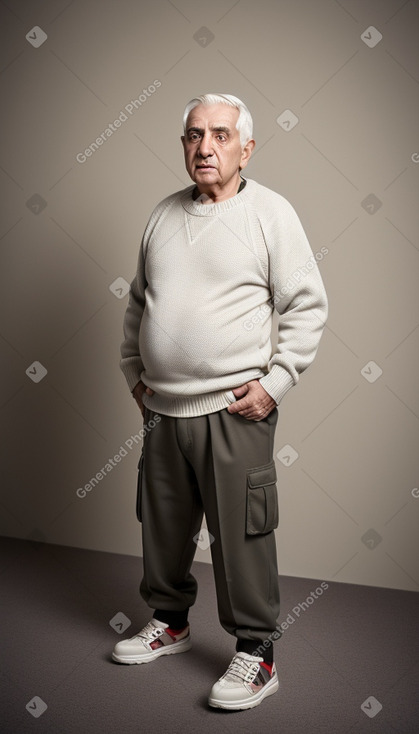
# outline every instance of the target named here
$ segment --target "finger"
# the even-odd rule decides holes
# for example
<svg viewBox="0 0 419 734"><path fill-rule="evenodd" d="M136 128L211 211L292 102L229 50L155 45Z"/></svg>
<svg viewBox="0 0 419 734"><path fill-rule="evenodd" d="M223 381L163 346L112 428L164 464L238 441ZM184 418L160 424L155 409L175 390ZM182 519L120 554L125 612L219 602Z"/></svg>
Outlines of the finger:
<svg viewBox="0 0 419 734"><path fill-rule="evenodd" d="M242 414L246 419L251 420L257 422L264 419L266 417L267 413L265 411L262 415L258 412L253 410L249 410L247 411L243 411Z"/></svg>
<svg viewBox="0 0 419 734"><path fill-rule="evenodd" d="M239 411L239 413L240 415L248 420L252 420L255 418L255 414L251 411Z"/></svg>

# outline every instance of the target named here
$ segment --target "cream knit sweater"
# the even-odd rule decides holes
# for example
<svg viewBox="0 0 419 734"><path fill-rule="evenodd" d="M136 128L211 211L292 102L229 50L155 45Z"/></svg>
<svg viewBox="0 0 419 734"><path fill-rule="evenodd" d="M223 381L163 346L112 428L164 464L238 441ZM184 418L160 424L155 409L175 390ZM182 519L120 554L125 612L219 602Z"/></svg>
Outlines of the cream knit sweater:
<svg viewBox="0 0 419 734"><path fill-rule="evenodd" d="M192 199L193 185L167 197L154 210L146 227L140 248L136 277L132 280L124 324L124 340L121 346L121 367L131 392L140 379L156 392L152 397L144 393L143 404L153 411L171 416L192 417L224 409L235 400L232 389L256 378L278 404L315 357L327 314L327 298L317 264L299 219L290 203L280 195L248 178L246 186L235 196L216 204L204 204ZM277 346L273 351L271 343L272 314L274 307L280 315Z"/></svg>

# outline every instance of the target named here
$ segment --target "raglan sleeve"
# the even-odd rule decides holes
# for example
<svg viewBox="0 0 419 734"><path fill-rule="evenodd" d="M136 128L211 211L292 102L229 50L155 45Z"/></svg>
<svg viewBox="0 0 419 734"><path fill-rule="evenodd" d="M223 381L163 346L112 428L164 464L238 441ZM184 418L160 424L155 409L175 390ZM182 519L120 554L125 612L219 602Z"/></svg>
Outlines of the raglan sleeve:
<svg viewBox="0 0 419 734"><path fill-rule="evenodd" d="M120 367L126 379L129 388L131 392L140 380L144 366L139 349L139 334L141 322L145 306L145 291L147 285L145 271L145 255L146 231L141 241L138 258L136 274L130 285L128 305L124 316L123 327L124 338L120 350L121 354Z"/></svg>
<svg viewBox="0 0 419 734"><path fill-rule="evenodd" d="M314 360L328 315L328 300L317 262L297 213L289 202L281 197L281 204L265 226L261 222L269 257L269 282L273 305L279 315L277 345L268 363L267 373L258 381L278 405L288 390L298 382L299 377Z"/></svg>

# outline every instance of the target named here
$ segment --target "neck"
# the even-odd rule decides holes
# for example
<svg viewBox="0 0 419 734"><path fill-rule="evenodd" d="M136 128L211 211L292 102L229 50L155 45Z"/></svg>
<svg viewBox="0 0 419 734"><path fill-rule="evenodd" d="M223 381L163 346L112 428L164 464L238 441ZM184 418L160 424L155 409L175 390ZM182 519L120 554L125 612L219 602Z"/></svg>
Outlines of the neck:
<svg viewBox="0 0 419 734"><path fill-rule="evenodd" d="M242 180L239 172L232 178L225 187L215 186L208 186L196 184L193 198L196 199L202 194L204 194L210 198L214 204L233 197L237 194L243 179Z"/></svg>

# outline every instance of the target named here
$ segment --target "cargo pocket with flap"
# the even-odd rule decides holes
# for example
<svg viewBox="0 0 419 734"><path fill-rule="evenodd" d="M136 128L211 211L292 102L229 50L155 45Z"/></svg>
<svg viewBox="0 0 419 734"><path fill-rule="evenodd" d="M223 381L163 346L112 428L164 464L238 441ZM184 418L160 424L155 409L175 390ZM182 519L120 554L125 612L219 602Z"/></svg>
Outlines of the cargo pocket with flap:
<svg viewBox="0 0 419 734"><path fill-rule="evenodd" d="M275 462L273 461L263 466L252 468L247 470L247 502L246 525L246 533L250 535L256 535L269 533L278 526L279 518L279 510L277 490L276 484L277 480Z"/></svg>
<svg viewBox="0 0 419 734"><path fill-rule="evenodd" d="M137 486L136 507L136 513L138 521L142 523L141 501L142 503L142 492L143 470L144 454L143 447L142 449L138 464Z"/></svg>

